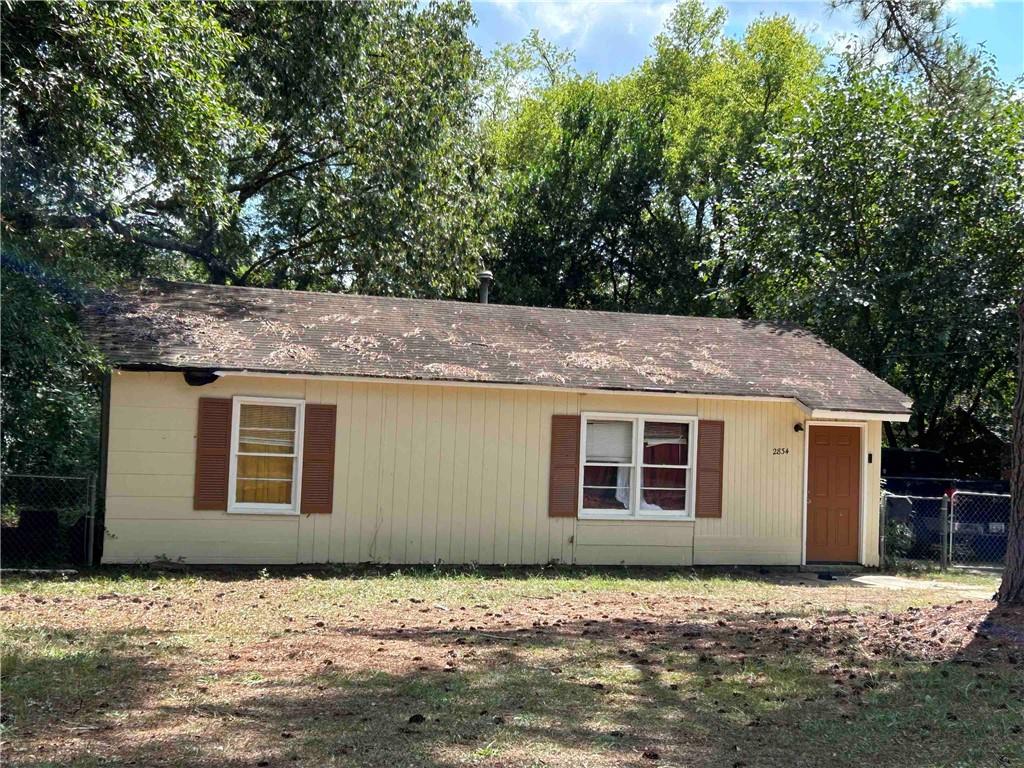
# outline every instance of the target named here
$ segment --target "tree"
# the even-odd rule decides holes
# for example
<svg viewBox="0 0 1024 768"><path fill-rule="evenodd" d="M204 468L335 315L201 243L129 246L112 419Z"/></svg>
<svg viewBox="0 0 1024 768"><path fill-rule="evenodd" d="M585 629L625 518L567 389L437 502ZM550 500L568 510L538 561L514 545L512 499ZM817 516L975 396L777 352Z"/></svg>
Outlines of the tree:
<svg viewBox="0 0 1024 768"><path fill-rule="evenodd" d="M1009 525L1005 568L997 599L1001 604L1024 604L1024 295L1022 295L1018 307L1017 384L1013 412L1013 466L1011 480L1012 510Z"/></svg>
<svg viewBox="0 0 1024 768"><path fill-rule="evenodd" d="M1019 215L1024 188L1019 172L1019 143L1024 127L1024 108L1007 93L982 111L947 111L931 103L925 90L854 63L831 78L807 115L765 146L759 163L745 171L748 194L734 205L736 259L742 259L757 315L798 320L913 398L915 411L905 429L889 425L888 444L943 448L957 442L950 430L950 414L956 407L1001 429L1008 421L1013 375L1013 318L1017 287L1024 283L1024 228Z"/></svg>
<svg viewBox="0 0 1024 768"><path fill-rule="evenodd" d="M2 0L3 34L0 38L0 184L0 226L3 238L3 470L71 471L93 467L99 363L80 336L75 323L77 285L111 285L130 277L154 276L273 286L433 296L462 296L486 247L479 142L474 126L478 54L465 33L472 14L465 2L390 0L312 3L184 2L91 3Z"/></svg>
<svg viewBox="0 0 1024 768"><path fill-rule="evenodd" d="M511 119L516 110L526 102L529 97L534 97L546 88L557 86L578 76L573 64L575 55L571 52L563 50L541 37L538 30L534 29L523 40L497 47L486 60L481 69L480 79L481 91L480 100L481 120L487 128L496 129L500 123Z"/></svg>
<svg viewBox="0 0 1024 768"><path fill-rule="evenodd" d="M822 53L786 16L761 17L750 24L741 40L723 37L726 14L722 9L709 10L696 0L685 0L671 16L665 33L656 39L656 55L648 67L664 96L666 117L666 184L672 192L670 201L692 226L693 258L698 266L708 295L715 297L714 310L750 318L753 309L744 292L746 266L740 261L738 274L728 249L723 204L743 195L739 171L749 165L762 142L782 129L802 112L804 103L815 91L821 77Z"/></svg>
<svg viewBox="0 0 1024 768"><path fill-rule="evenodd" d="M517 303L698 314L732 309L718 294L727 273L720 202L736 191L737 171L764 138L796 114L817 80L822 55L786 17L758 19L739 42L724 37L725 10L708 10L698 1L680 3L655 43L655 52L636 73L604 83L562 73L545 85L530 88L505 121L488 129L503 209L494 229L500 255L495 263L497 300Z"/></svg>
<svg viewBox="0 0 1024 768"><path fill-rule="evenodd" d="M477 55L465 32L472 15L466 3L396 1L315 3L24 3L7 0L2 50L5 190L2 215L9 234L27 251L42 236L63 243L68 232L89 249L111 239L177 258L185 272L211 281L430 295L460 295L476 265L483 242L475 220L476 148L470 128Z"/></svg>
<svg viewBox="0 0 1024 768"><path fill-rule="evenodd" d="M94 469L99 447L98 404L101 358L80 335L73 309L74 295L58 296L62 289L48 290L30 277L4 269L0 301L0 380L4 395L0 403L3 431L0 471L49 474L72 473Z"/></svg>
<svg viewBox="0 0 1024 768"><path fill-rule="evenodd" d="M886 68L898 75L916 75L922 77L928 86L928 93L931 98L947 102L982 101L991 97L990 67L982 54L967 47L955 33L953 19L945 13L948 0L829 0L833 9L853 9L862 25L867 28L867 34L850 52L863 65L870 66L887 59Z"/></svg>

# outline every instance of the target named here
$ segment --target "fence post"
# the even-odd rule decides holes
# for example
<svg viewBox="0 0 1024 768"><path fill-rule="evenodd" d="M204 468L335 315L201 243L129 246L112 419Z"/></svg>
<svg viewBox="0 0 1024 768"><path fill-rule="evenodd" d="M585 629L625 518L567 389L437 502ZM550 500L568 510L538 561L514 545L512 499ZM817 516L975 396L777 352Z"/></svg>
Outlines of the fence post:
<svg viewBox="0 0 1024 768"><path fill-rule="evenodd" d="M88 478L88 496L87 527L86 544L85 563L88 568L93 565L95 535L96 511L96 476L91 474Z"/></svg>
<svg viewBox="0 0 1024 768"><path fill-rule="evenodd" d="M945 571L949 565L950 557L950 498L948 494L944 494L940 506L940 566L941 570Z"/></svg>

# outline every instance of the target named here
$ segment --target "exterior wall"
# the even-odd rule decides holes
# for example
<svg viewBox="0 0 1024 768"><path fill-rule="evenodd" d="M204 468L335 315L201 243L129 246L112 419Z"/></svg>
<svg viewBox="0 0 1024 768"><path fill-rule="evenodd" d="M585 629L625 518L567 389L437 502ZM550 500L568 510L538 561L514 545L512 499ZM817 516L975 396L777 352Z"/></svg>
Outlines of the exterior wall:
<svg viewBox="0 0 1024 768"><path fill-rule="evenodd" d="M619 394L602 395L390 382L368 383L308 379L228 377L203 387L188 387L179 373L116 372L112 375L104 563L127 563L166 558L195 563L431 562L641 564L800 564L802 555L804 435L792 429L805 415L791 403ZM678 414L726 421L723 517L689 522L580 520L547 517L548 461L551 416L587 411ZM338 407L334 508L332 515L245 515L192 510L197 398L242 395L301 398L310 403L335 403ZM869 510L878 510L881 425L872 422L866 429L867 449L875 455L866 477ZM877 563L877 514L869 513L861 528L865 563Z"/></svg>
<svg viewBox="0 0 1024 768"><path fill-rule="evenodd" d="M863 435L866 443L865 452L871 456L871 463L863 465L866 500L865 514L862 518L861 534L862 538L861 549L861 562L866 565L876 567L880 565L879 539L881 495L881 453L882 423L876 422L867 422Z"/></svg>

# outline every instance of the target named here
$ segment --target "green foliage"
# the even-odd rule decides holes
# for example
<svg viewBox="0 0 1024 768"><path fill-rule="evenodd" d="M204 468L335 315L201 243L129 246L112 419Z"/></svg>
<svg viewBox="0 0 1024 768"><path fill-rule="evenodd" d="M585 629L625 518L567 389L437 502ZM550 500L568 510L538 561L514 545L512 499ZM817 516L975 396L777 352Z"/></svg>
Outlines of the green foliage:
<svg viewBox="0 0 1024 768"><path fill-rule="evenodd" d="M20 520L20 512L17 506L13 503L4 503L0 508L0 527L17 527Z"/></svg>
<svg viewBox="0 0 1024 768"><path fill-rule="evenodd" d="M5 268L13 254L36 275L58 275L66 285L108 285L143 275L287 287L431 296L462 296L486 248L486 190L473 123L478 54L465 34L472 15L466 2L395 0L311 3L177 2L90 3L83 0L39 3L3 0L3 35L0 44L3 192L0 202ZM66 471L92 466L96 459L96 361L75 328L73 300L5 269L3 292L4 469Z"/></svg>
<svg viewBox="0 0 1024 768"><path fill-rule="evenodd" d="M494 154L502 209L495 219L495 238L501 255L495 264L497 300L506 302L628 310L699 313L716 312L716 302L709 301L723 274L706 275L705 266L722 249L720 203L735 185L738 168L771 130L797 109L817 80L822 55L786 17L758 19L740 42L723 36L725 13L695 1L681 3L655 45L655 53L636 73L605 83L573 75L562 67L533 67L548 74L548 86L532 85L502 123L488 125L488 146ZM542 41L531 38L528 49L546 51L543 60L558 60ZM504 50L496 64L523 68ZM501 80L515 80L517 69Z"/></svg>
<svg viewBox="0 0 1024 768"><path fill-rule="evenodd" d="M638 274L655 268L656 261L676 253L684 233L658 209L656 181L661 175L663 134L658 120L645 103L644 83L636 79L601 84L592 79L574 79L545 90L541 96L527 101L518 114L491 137L498 159L505 218L499 224L497 238L501 255L495 264L497 299L513 303L622 309L651 306L653 297L638 293Z"/></svg>
<svg viewBox="0 0 1024 768"><path fill-rule="evenodd" d="M40 286L35 280L4 268L0 291L0 354L3 397L0 406L3 429L0 469L4 472L72 473L95 469L98 452L98 421L101 360L81 337L71 305L54 291Z"/></svg>
<svg viewBox="0 0 1024 768"><path fill-rule="evenodd" d="M955 33L953 18L946 14L948 0L828 0L833 9L852 9L865 30L850 53L860 64L869 66L880 60L887 60L886 68L896 74L920 77L927 83L931 96L945 100L984 98L991 94L985 74L991 75L991 69L980 52L968 49Z"/></svg>
<svg viewBox="0 0 1024 768"><path fill-rule="evenodd" d="M1017 292L1024 281L1024 224L1019 216L1024 190L1021 173L1024 109L1008 95L981 111L948 110L930 104L922 91L882 73L853 65L831 76L806 116L794 122L765 146L760 162L745 171L746 196L735 204L734 259L746 275L745 289L761 316L783 316L806 325L913 398L916 411L901 438L910 444L936 448L957 437L947 429L954 408L973 416L1008 413L1014 345L1013 314Z"/></svg>
<svg viewBox="0 0 1024 768"><path fill-rule="evenodd" d="M477 146L470 128L478 57L465 32L471 16L467 3L393 0L359 3L29 3L6 0L2 51L5 191L2 211L10 236L28 251L42 234L63 242L70 231L93 248L129 243L151 252L170 253L212 281L418 295L461 295L484 247L475 203Z"/></svg>
<svg viewBox="0 0 1024 768"><path fill-rule="evenodd" d="M481 100L480 108L483 120L490 124L507 120L522 104L527 96L535 96L543 89L561 84L578 75L573 68L573 53L562 50L542 38L537 30L533 30L522 41L497 47L483 64L480 74Z"/></svg>
<svg viewBox="0 0 1024 768"><path fill-rule="evenodd" d="M895 564L899 558L905 557L913 545L914 539L913 531L904 521L890 520L886 522L885 535L885 551L884 555L886 564Z"/></svg>
<svg viewBox="0 0 1024 768"><path fill-rule="evenodd" d="M762 17L751 23L741 41L725 38L722 32L724 17L720 10L707 12L698 2L681 3L670 23L671 32L657 39L657 56L650 66L666 100L667 157L671 182L684 196L698 200L717 200L722 193L734 190L737 170L745 166L762 139L779 128L800 109L803 100L813 92L822 63L822 54L787 16Z"/></svg>
<svg viewBox="0 0 1024 768"><path fill-rule="evenodd" d="M223 171L231 136L244 122L229 101L224 69L241 44L238 36L223 28L207 7L188 2L134 3L43 2L32 3L4 0L4 37L0 49L3 77L3 155L5 182L4 215L22 229L50 224L56 228L73 225L75 216L102 225L102 216L119 217L128 187L142 185L201 208L216 208L220 201L214 181Z"/></svg>

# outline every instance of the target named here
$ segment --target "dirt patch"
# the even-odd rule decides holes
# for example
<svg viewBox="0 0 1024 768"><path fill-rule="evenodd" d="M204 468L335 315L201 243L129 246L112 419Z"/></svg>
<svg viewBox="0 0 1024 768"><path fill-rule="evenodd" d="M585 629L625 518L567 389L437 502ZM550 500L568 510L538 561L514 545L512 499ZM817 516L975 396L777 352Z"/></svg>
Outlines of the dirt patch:
<svg viewBox="0 0 1024 768"><path fill-rule="evenodd" d="M925 609L914 608L895 614L864 615L856 618L853 624L865 647L871 654L910 659L1000 662L1012 665L1024 658L1024 608L1000 608L990 601L963 600L951 605L938 605Z"/></svg>

